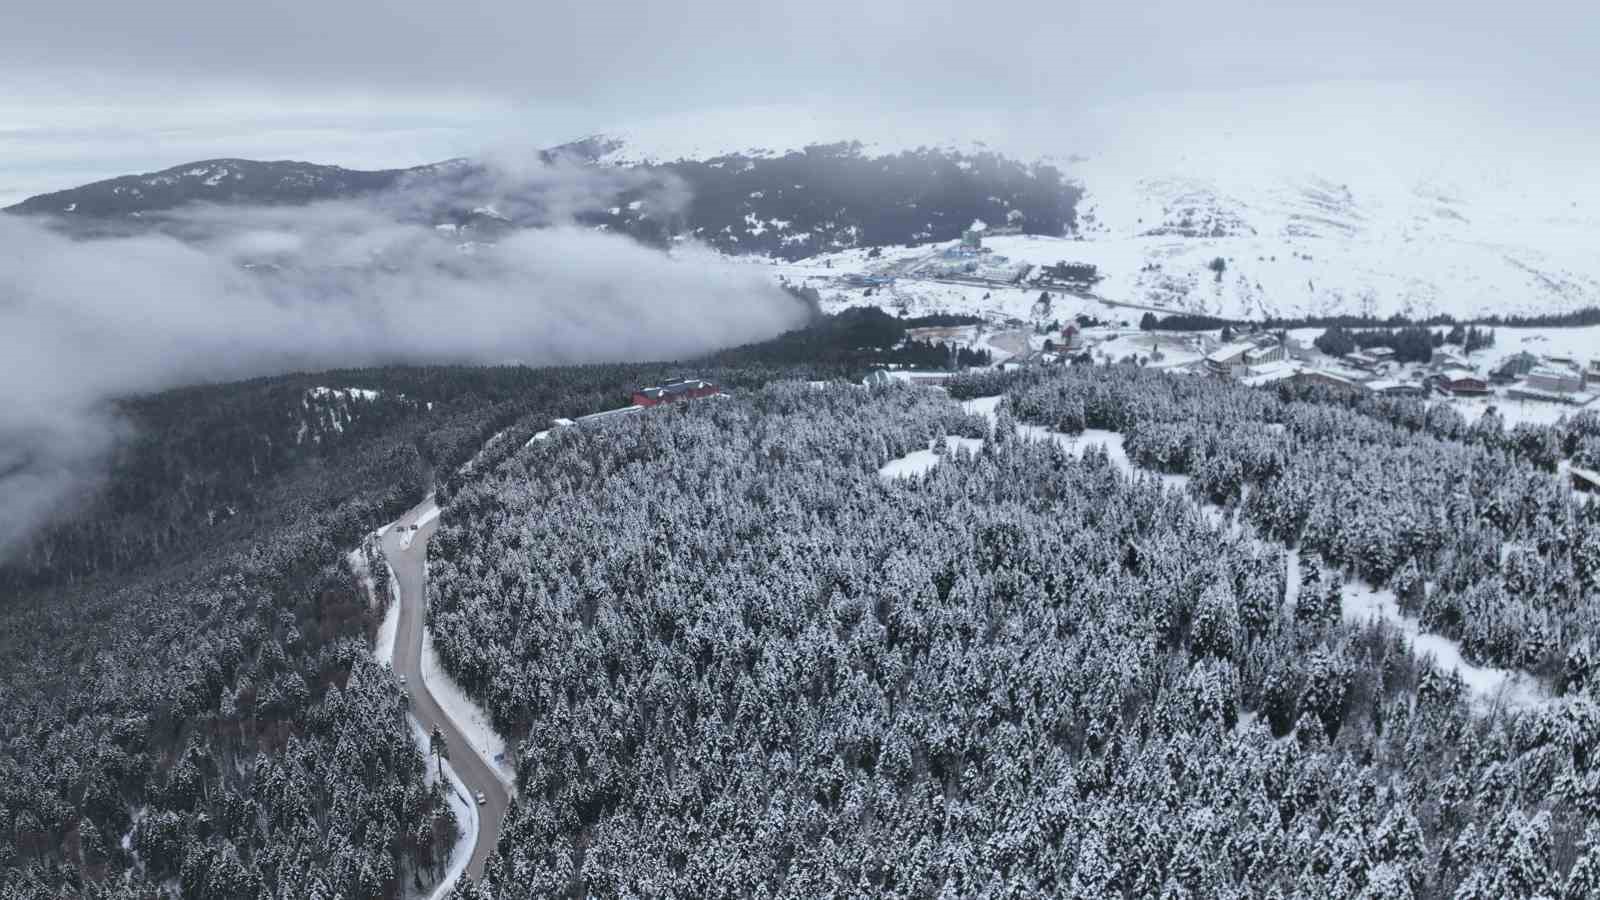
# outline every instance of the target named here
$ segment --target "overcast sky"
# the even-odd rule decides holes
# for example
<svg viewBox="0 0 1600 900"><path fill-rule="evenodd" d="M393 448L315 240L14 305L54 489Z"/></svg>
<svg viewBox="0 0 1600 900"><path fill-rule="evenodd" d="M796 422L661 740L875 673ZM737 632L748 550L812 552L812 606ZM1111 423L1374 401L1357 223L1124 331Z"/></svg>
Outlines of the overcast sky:
<svg viewBox="0 0 1600 900"><path fill-rule="evenodd" d="M1230 90L1341 79L1432 82L1466 94L1595 110L1600 17L1589 0L1532 0L1512 5L1471 0L1132 0L1035 0L1031 2L690 0L686 3L546 0L259 0L231 5L199 0L22 0L0 35L0 203L97 178L215 156L288 157L366 167L412 164L507 145L543 146L650 115L753 103L847 104L913 114L917 109L949 105L1069 109L1147 93Z"/></svg>

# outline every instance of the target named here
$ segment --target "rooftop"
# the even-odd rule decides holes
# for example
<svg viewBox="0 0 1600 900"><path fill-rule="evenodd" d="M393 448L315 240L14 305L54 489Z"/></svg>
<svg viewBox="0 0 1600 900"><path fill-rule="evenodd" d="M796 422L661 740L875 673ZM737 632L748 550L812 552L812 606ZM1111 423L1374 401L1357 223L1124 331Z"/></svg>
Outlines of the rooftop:
<svg viewBox="0 0 1600 900"><path fill-rule="evenodd" d="M1228 362L1255 348L1254 344L1247 341L1237 341L1219 347L1206 356L1207 361L1214 362L1219 364Z"/></svg>

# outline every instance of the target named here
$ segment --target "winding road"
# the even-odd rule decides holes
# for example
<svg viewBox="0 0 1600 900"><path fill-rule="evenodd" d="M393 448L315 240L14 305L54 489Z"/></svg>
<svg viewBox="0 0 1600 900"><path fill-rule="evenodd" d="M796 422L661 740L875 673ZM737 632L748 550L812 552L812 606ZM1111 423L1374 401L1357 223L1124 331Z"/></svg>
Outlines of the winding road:
<svg viewBox="0 0 1600 900"><path fill-rule="evenodd" d="M488 856L495 845L510 801L509 792L432 695L422 677L421 656L425 623L425 591L427 543L438 522L437 514L422 522L424 514L435 508L431 498L404 514L383 536L383 549L394 575L400 599L393 663L396 676L404 676L412 715L421 723L424 733L431 733L436 725L444 734L450 754L448 761L470 793L482 792L487 801L478 807L479 829L465 874L474 881L481 877ZM411 526L420 522L414 533ZM405 537L411 535L408 547Z"/></svg>

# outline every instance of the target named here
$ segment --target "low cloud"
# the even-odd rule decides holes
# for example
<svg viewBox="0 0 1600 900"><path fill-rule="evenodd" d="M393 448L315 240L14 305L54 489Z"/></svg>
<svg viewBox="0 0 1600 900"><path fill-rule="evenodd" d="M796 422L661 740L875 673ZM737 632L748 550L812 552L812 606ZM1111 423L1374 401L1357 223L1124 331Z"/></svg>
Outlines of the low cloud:
<svg viewBox="0 0 1600 900"><path fill-rule="evenodd" d="M755 272L672 256L629 239L572 225L569 219L621 190L645 187L594 181L585 171L535 166L480 177L466 189L467 201L549 225L474 244L428 223L451 189L432 187L361 202L264 209L205 208L168 216L156 232L90 240L74 239L33 220L0 215L0 357L9 376L0 418L0 550L3 554L102 472L103 460L125 426L107 412L112 398L189 384L302 370L395 363L565 363L682 358L776 334L804 321L802 306ZM685 199L676 185L653 185L648 201L668 210Z"/></svg>

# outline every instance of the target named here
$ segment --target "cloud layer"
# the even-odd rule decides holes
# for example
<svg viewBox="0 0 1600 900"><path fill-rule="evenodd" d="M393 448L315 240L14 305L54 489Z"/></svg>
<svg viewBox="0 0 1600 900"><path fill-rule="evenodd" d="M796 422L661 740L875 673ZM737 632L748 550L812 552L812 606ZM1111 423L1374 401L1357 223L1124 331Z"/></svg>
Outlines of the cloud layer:
<svg viewBox="0 0 1600 900"><path fill-rule="evenodd" d="M183 239L162 232L81 242L17 217L0 216L0 357L8 374L0 424L0 550L13 544L96 470L120 427L104 413L109 398L186 384L290 371L373 364L435 362L560 364L598 361L681 358L772 335L801 323L805 313L797 302L757 274L675 258L627 239L566 225L511 233L493 245L467 245L405 215L425 198L377 203L344 203L285 209L204 209L185 213L168 223ZM599 198L582 178L554 170L528 170L514 176L522 184L536 183L564 215Z"/></svg>

